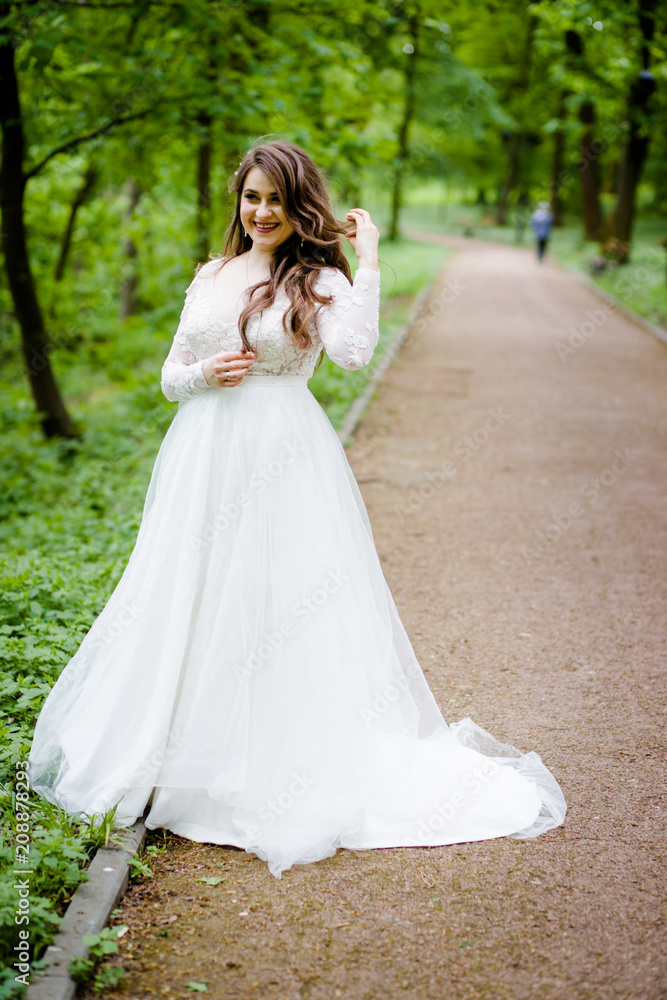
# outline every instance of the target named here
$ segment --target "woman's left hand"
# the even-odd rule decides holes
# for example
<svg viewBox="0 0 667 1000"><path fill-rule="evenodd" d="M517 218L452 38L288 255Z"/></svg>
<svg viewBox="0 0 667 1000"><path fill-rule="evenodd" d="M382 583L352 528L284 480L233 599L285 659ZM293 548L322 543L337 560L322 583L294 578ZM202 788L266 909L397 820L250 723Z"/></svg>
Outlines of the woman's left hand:
<svg viewBox="0 0 667 1000"><path fill-rule="evenodd" d="M356 232L346 236L353 247L358 258L360 267L368 268L374 270L379 270L378 263L378 253L379 231L372 221L369 212L360 208L354 208L347 213L346 218L356 222Z"/></svg>

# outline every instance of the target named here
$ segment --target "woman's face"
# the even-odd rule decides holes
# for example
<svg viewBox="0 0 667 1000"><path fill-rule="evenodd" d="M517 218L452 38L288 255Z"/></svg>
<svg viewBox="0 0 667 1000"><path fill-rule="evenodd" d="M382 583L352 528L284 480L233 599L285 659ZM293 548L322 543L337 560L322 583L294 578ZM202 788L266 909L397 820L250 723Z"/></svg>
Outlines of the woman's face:
<svg viewBox="0 0 667 1000"><path fill-rule="evenodd" d="M263 251L272 252L295 232L287 219L278 194L268 176L258 167L254 165L246 176L241 197L240 215L243 226L257 248Z"/></svg>

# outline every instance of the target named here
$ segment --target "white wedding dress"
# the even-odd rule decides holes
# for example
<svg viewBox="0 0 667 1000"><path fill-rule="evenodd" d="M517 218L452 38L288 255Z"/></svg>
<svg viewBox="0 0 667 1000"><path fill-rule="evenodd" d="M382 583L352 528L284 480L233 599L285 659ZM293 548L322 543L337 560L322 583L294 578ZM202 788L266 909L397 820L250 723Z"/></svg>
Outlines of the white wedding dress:
<svg viewBox="0 0 667 1000"><path fill-rule="evenodd" d="M307 385L322 347L337 365L354 370L369 363L378 339L379 272L359 268L352 287L341 273L330 268L320 274L318 288L335 297L332 305L319 307L311 349L299 350L282 328L285 295L249 323L248 336L256 351L256 363L237 388L207 386L201 362L219 351L241 350L237 302L220 296L213 283L216 261L203 265L188 289L180 323L162 375L163 392L180 406L158 454L134 551L113 595L45 701L36 727L28 764L32 788L71 813L91 817L117 805L117 825L130 826L148 808L146 827L167 829L192 840L241 847L267 861L272 874L335 854L337 847L359 849L448 844L507 836L532 837L563 823L566 806L559 785L534 751L526 754L498 742L468 718L447 727L411 648L382 572L362 498L337 435Z"/></svg>

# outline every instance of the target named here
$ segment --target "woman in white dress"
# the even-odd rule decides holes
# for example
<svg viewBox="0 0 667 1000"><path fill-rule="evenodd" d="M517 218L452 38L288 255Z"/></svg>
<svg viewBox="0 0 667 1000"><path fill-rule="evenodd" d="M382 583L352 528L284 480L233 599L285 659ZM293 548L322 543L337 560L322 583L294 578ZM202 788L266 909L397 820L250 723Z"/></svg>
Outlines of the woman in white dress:
<svg viewBox="0 0 667 1000"><path fill-rule="evenodd" d="M91 818L117 805L116 824L128 826L147 810L146 827L168 829L188 839L241 847L267 861L272 874L332 855L338 847L358 849L447 844L506 836L533 837L564 822L565 804L559 785L537 755L502 745L468 719L447 727L405 633L379 564L365 507L337 435L307 385L322 351L341 367L355 370L369 363L378 339L379 295L378 232L366 210L354 209L347 216L355 236L334 219L323 177L303 150L289 142L271 141L247 152L233 180L237 205L222 258L202 265L192 281L162 377L163 392L180 406L156 459L135 548L115 592L43 704L28 761L31 787L72 813ZM352 281L340 238L350 238L360 264Z"/></svg>

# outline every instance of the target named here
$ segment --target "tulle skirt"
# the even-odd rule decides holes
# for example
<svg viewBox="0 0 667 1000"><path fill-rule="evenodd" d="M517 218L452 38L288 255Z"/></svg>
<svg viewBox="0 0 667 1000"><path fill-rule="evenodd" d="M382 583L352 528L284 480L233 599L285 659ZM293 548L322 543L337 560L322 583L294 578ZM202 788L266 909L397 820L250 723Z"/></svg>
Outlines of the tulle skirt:
<svg viewBox="0 0 667 1000"><path fill-rule="evenodd" d="M117 825L131 825L148 807L147 828L165 828L192 840L237 846L260 856L276 877L293 865L332 856L338 847L357 849L441 845L506 836L530 838L563 823L566 807L559 785L534 751L526 754L499 742L468 719L446 725L405 633L381 569L364 503L335 431L301 376L248 376L238 388L206 391L180 407L157 456L135 547L118 586L44 703L28 760L31 787L70 812L90 819L116 806Z"/></svg>

